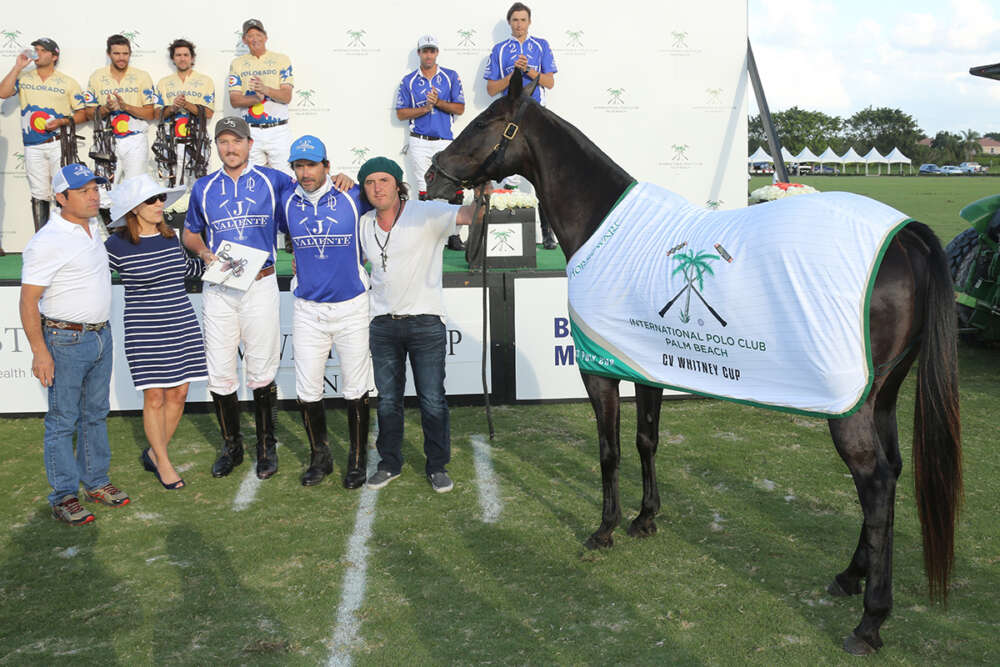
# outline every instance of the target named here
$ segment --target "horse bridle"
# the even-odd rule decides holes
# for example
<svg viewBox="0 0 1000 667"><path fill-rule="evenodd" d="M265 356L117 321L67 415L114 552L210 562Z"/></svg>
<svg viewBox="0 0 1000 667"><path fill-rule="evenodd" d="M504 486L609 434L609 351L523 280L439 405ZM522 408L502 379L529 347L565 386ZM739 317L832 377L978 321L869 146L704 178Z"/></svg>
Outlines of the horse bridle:
<svg viewBox="0 0 1000 667"><path fill-rule="evenodd" d="M487 173L494 163L502 159L509 144L517 135L519 131L519 124L527 109L529 101L533 101L532 95L538 84L537 77L530 87L525 91L512 119L505 128L500 139L476 170L472 176L463 179L456 176L441 167L438 161L439 153L434 155L431 160L431 166L436 172L462 189L471 189L485 181Z"/></svg>

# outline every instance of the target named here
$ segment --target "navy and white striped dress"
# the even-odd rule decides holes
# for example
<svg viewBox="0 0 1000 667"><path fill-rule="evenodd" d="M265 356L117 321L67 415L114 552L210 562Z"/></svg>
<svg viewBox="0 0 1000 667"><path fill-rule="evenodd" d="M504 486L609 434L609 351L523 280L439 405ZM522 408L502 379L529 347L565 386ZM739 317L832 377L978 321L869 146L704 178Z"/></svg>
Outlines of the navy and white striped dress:
<svg viewBox="0 0 1000 667"><path fill-rule="evenodd" d="M125 292L124 325L124 347L133 382L137 390L161 387L173 387L188 382L208 379L202 333L194 311L184 286L184 277L200 275L204 267L200 259L188 257L176 238L167 238L159 234L140 237L138 245L115 233L105 241L110 265L121 277Z"/></svg>

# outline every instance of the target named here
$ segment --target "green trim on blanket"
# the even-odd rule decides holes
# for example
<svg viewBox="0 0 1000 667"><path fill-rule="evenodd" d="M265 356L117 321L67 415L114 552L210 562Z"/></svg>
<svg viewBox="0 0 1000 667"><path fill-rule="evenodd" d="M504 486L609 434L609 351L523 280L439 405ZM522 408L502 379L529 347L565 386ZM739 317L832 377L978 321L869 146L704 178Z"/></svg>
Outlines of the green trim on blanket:
<svg viewBox="0 0 1000 667"><path fill-rule="evenodd" d="M580 326L570 305L569 310L571 333L575 347L575 360L580 372L669 389L721 400L788 413L827 419L836 419L848 417L856 413L865 402L871 390L875 376L871 350L870 317L871 299L878 270L892 241L900 230L914 220L906 217L890 228L880 244L869 271L865 293L863 312L864 339L867 368L867 378L865 386L855 404L845 412L839 413L817 412L719 395L693 389L689 387L654 382L609 351L584 331L585 326Z"/></svg>

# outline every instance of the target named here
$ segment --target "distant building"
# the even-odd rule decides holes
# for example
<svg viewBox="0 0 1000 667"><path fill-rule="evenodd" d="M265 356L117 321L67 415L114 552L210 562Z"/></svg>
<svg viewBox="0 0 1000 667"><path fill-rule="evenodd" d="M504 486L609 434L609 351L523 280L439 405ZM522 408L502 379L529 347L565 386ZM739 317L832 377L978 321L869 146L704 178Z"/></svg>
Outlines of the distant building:
<svg viewBox="0 0 1000 667"><path fill-rule="evenodd" d="M931 138L927 137L922 139L917 142L918 145L925 146L931 146L932 142Z"/></svg>
<svg viewBox="0 0 1000 667"><path fill-rule="evenodd" d="M977 140L981 147L981 152L985 154L994 155L1000 155L1000 142L991 138L985 137L984 138Z"/></svg>

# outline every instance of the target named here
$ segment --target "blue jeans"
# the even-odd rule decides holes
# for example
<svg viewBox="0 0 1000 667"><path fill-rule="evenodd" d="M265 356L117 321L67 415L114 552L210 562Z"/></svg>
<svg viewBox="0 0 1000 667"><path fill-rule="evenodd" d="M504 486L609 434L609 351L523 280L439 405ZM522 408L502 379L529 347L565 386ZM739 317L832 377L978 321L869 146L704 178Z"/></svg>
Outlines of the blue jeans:
<svg viewBox="0 0 1000 667"><path fill-rule="evenodd" d="M99 488L109 483L110 449L106 423L108 411L113 355L111 327L105 327L99 331L72 331L44 326L44 341L54 361L53 385L48 389L48 411L44 420L44 458L48 481L53 490L48 497L51 504L59 503L65 495L77 495L81 482L87 490ZM74 433L76 437L76 449L74 455Z"/></svg>
<svg viewBox="0 0 1000 667"><path fill-rule="evenodd" d="M420 408L426 460L425 469L427 474L444 471L450 460L450 428L449 413L444 387L446 343L446 327L437 315L421 315L395 319L387 315L376 317L371 321L369 339L376 387L379 393L377 408L379 432L376 445L381 458L377 468L398 474L402 469L403 401L406 373L405 363L408 354Z"/></svg>

